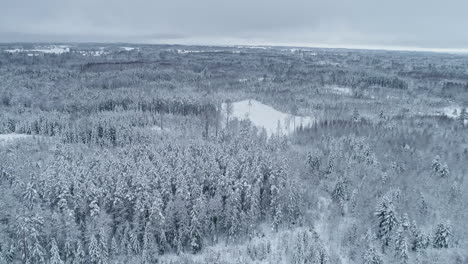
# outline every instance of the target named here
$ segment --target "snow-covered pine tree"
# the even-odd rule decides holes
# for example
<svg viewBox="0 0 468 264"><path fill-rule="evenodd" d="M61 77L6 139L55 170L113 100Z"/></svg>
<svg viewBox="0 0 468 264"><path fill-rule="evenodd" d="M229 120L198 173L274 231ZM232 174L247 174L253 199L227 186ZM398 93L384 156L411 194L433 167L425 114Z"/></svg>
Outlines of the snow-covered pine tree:
<svg viewBox="0 0 468 264"><path fill-rule="evenodd" d="M409 228L411 235L410 243L409 244L412 251L420 251L427 248L429 246L430 242L430 241L429 237L418 228L415 221L413 221Z"/></svg>
<svg viewBox="0 0 468 264"><path fill-rule="evenodd" d="M74 258L72 262L74 264L82 264L86 263L86 255L83 249L82 242L78 240L77 245L74 255Z"/></svg>
<svg viewBox="0 0 468 264"><path fill-rule="evenodd" d="M363 259L363 264L383 264L383 260L381 256L377 253L377 250L373 247L369 247L364 254Z"/></svg>
<svg viewBox="0 0 468 264"><path fill-rule="evenodd" d="M32 246L30 250L30 258L31 262L36 263L44 263L44 257L46 254L44 249L41 245L37 237L33 239L33 241Z"/></svg>
<svg viewBox="0 0 468 264"><path fill-rule="evenodd" d="M194 204L190 213L190 235L189 233L190 239L190 247L193 253L197 253L202 249L203 245L203 235L204 215L203 217L205 206L205 202L203 198L203 194L199 194L201 195L196 199Z"/></svg>
<svg viewBox="0 0 468 264"><path fill-rule="evenodd" d="M112 237L110 246L110 250L109 252L110 258L114 258L119 255L120 251L119 246L116 239L115 235L113 236Z"/></svg>
<svg viewBox="0 0 468 264"><path fill-rule="evenodd" d="M433 237L433 244L434 248L447 248L451 246L453 236L452 232L452 228L450 224L445 224L441 223L437 225L434 236Z"/></svg>
<svg viewBox="0 0 468 264"><path fill-rule="evenodd" d="M99 263L101 258L100 254L99 245L95 235L92 235L88 246L88 251L90 263L97 264Z"/></svg>
<svg viewBox="0 0 468 264"><path fill-rule="evenodd" d="M440 168L439 173L439 175L441 178L445 178L449 177L450 173L448 166L446 163L443 163Z"/></svg>
<svg viewBox="0 0 468 264"><path fill-rule="evenodd" d="M431 165L433 173L437 175L438 174L441 167L440 157L437 155L432 162L432 167Z"/></svg>
<svg viewBox="0 0 468 264"><path fill-rule="evenodd" d="M402 264L407 264L409 256L408 255L408 244L407 239L404 233L404 229L401 225L397 230L395 236L394 243L395 241L395 253L396 257L400 260Z"/></svg>
<svg viewBox="0 0 468 264"><path fill-rule="evenodd" d="M99 240L98 240L100 256L100 263L107 263L108 261L109 256L108 247L108 240L107 235L104 229L105 228L100 228L99 233Z"/></svg>
<svg viewBox="0 0 468 264"><path fill-rule="evenodd" d="M460 112L460 114L458 118L460 121L463 126L466 119L467 121L468 117L468 113L466 107L463 107Z"/></svg>
<svg viewBox="0 0 468 264"><path fill-rule="evenodd" d="M55 239L52 239L51 243L50 254L50 264L62 264L64 263L61 258L60 256L58 247L56 242Z"/></svg>
<svg viewBox="0 0 468 264"><path fill-rule="evenodd" d="M398 225L399 221L397 215L392 199L386 194L379 203L376 209L375 214L377 216L378 226L378 230L377 234L378 238L382 240L383 244L383 249L388 246L392 238L392 234Z"/></svg>
<svg viewBox="0 0 468 264"><path fill-rule="evenodd" d="M238 235L241 228L240 218L241 208L241 201L239 185L233 188L227 199L226 212L226 222L228 230L228 240L232 241L236 240Z"/></svg>

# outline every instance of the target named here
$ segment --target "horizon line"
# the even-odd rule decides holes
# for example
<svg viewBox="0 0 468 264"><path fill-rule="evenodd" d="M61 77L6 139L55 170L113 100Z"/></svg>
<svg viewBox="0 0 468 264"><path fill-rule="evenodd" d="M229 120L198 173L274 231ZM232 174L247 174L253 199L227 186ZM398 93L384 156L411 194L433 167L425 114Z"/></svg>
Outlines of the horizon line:
<svg viewBox="0 0 468 264"><path fill-rule="evenodd" d="M161 40L157 41L0 41L0 45L19 44L120 44L143 45L160 45L183 46L227 47L277 47L300 48L334 49L357 50L382 51L413 52L422 52L456 54L464 55L468 54L468 48L428 48L413 46L400 46L378 45L354 44L327 44L307 43L295 42L297 43L271 42L240 41L233 43L217 42L189 41L175 42L168 40Z"/></svg>

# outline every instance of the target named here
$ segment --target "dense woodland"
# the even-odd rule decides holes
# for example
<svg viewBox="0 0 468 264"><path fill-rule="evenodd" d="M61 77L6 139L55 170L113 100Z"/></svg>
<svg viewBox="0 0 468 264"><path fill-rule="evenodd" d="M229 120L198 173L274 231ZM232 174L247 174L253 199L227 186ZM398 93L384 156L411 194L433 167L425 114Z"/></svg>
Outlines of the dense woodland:
<svg viewBox="0 0 468 264"><path fill-rule="evenodd" d="M0 263L311 263L315 264L350 263L381 264L386 263L468 263L468 257L468 134L468 56L451 54L274 47L211 47L125 44L125 50L116 44L70 44L67 52L58 54L30 51L36 44L0 44ZM255 99L292 115L316 117L314 124L296 129L292 135L269 134L248 120L230 119L221 106L243 99Z"/></svg>

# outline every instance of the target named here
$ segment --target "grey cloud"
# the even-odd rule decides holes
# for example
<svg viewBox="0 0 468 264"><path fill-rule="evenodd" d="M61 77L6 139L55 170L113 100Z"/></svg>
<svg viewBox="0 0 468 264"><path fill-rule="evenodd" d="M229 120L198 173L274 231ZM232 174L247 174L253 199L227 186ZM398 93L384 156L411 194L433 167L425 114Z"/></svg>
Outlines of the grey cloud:
<svg viewBox="0 0 468 264"><path fill-rule="evenodd" d="M116 0L112 1L96 0L68 1L48 0L17 0L3 2L0 11L0 41L29 41L49 39L56 41L109 41L154 42L164 41L176 43L189 40L195 42L220 42L224 40L248 42L321 44L344 45L369 45L447 48L468 48L468 34L463 33L468 25L468 0L448 0L444 1L424 0L395 0L391 1L361 0L241 0L234 1L220 0L170 0L166 1L134 0Z"/></svg>

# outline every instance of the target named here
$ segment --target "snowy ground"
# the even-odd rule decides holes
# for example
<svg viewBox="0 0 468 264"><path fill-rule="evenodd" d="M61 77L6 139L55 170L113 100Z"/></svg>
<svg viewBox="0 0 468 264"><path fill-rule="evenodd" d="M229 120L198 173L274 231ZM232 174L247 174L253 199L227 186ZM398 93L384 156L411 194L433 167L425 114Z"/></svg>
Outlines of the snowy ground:
<svg viewBox="0 0 468 264"><path fill-rule="evenodd" d="M440 113L450 118L457 118L459 117L462 110L462 107L456 105L453 105L442 108L437 112Z"/></svg>
<svg viewBox="0 0 468 264"><path fill-rule="evenodd" d="M27 139L31 139L34 137L31 135L11 133L9 134L0 134L0 146L3 146L7 144L15 142L19 140Z"/></svg>
<svg viewBox="0 0 468 264"><path fill-rule="evenodd" d="M344 95L352 95L352 89L347 87L331 86L329 87L327 87L330 92L335 94Z"/></svg>
<svg viewBox="0 0 468 264"><path fill-rule="evenodd" d="M242 120L247 118L256 126L260 128L265 128L268 135L277 134L278 130L282 135L288 135L294 132L294 128L306 127L312 125L315 119L311 117L296 116L279 111L272 107L255 100L244 100L232 103L232 112L229 116L230 119L235 118ZM226 106L225 102L222 106L224 116L226 117Z"/></svg>
<svg viewBox="0 0 468 264"><path fill-rule="evenodd" d="M33 54L36 53L55 54L60 54L65 53L70 51L70 50L69 46L63 45L53 45L49 46L37 46L33 49L13 49L5 50L5 52L12 53L17 53L28 52L28 56L33 56ZM33 52L35 52L34 53L30 53Z"/></svg>

